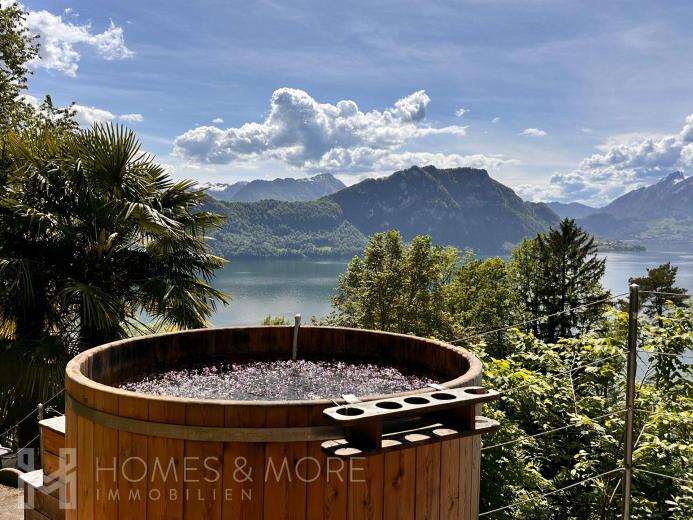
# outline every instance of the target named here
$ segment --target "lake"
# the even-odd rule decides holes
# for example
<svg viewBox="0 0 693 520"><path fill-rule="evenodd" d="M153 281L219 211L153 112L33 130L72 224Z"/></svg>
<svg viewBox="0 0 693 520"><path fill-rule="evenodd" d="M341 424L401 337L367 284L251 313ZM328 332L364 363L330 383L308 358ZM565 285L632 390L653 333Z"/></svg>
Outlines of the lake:
<svg viewBox="0 0 693 520"><path fill-rule="evenodd" d="M297 313L301 313L306 321L312 315L323 316L330 312L329 298L333 292L337 278L346 268L347 260L233 260L215 278L214 285L232 295L233 299L229 306L220 308L211 320L215 326L258 325L267 314L286 316L290 318ZM669 261L679 267L678 284L693 293L693 252L671 251L646 251L642 252L612 253L601 254L607 258L607 268L603 284L615 294L628 292L628 277L645 275L645 268L656 266Z"/></svg>

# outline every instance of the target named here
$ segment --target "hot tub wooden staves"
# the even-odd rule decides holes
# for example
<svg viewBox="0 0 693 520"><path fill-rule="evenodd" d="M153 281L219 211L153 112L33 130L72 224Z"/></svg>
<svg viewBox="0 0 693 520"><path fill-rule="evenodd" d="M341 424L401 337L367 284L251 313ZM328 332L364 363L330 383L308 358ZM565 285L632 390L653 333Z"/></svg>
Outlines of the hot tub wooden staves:
<svg viewBox="0 0 693 520"><path fill-rule="evenodd" d="M238 401L186 399L134 393L116 387L134 375L178 368L189 364L242 358L265 359L291 358L293 327L259 327L199 330L142 337L109 343L76 356L66 370L66 488L69 520L116 519L140 520L163 519L316 520L379 519L475 519L478 514L480 446L479 430L423 441L416 433L396 449L350 456L334 456L322 445L327 441L339 442L345 436L342 427L322 412L345 402L341 400L283 401ZM445 389L479 385L482 377L480 362L464 350L436 341L395 334L341 328L301 327L298 339L299 358L311 359L325 358L384 362L402 368L439 374ZM431 388L392 397L430 392ZM362 401L385 397L371 396Z"/></svg>

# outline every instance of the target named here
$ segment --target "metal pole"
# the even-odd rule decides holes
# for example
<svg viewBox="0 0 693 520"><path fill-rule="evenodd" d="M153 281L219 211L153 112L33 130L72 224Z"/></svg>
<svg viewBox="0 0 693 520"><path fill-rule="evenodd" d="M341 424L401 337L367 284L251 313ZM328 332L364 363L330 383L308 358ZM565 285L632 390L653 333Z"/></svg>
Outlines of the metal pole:
<svg viewBox="0 0 693 520"><path fill-rule="evenodd" d="M639 286L631 283L629 295L628 351L626 387L626 411L625 434L623 490L623 520L630 520L632 475L633 471L632 457L633 453L633 425L635 398L635 387L637 371L637 346L639 299Z"/></svg>
<svg viewBox="0 0 693 520"><path fill-rule="evenodd" d="M301 323L301 314L295 314L295 321L293 334L292 357L292 361L296 361L297 357L298 343L298 338L299 330Z"/></svg>

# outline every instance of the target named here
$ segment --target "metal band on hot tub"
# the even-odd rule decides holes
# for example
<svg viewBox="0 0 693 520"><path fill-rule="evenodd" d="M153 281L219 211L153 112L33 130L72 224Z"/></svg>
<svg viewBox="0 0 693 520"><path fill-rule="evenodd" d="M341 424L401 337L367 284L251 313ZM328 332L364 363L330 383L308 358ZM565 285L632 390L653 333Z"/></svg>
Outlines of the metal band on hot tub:
<svg viewBox="0 0 693 520"><path fill-rule="evenodd" d="M335 426L294 427L268 428L236 428L181 425L133 419L98 411L75 400L66 394L66 407L70 409L77 415L97 424L114 430L154 437L159 437L192 441L215 442L234 442L257 443L286 442L321 441L337 439L343 435L342 428Z"/></svg>

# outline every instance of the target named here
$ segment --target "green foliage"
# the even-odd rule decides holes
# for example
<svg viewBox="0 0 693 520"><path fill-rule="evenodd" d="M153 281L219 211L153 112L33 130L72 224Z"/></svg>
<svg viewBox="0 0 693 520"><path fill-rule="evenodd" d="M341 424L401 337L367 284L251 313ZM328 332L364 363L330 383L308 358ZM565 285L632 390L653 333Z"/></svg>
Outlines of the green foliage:
<svg viewBox="0 0 693 520"><path fill-rule="evenodd" d="M204 196L190 181L173 182L147 154L142 153L134 133L120 127L96 126L91 130L77 133L31 132L10 135L8 139L8 159L2 170L5 182L0 193L0 258L5 279L13 281L5 287L0 310L4 323L15 321L17 338L69 329L63 321L78 318L80 347L124 335L123 324L141 311L179 327L203 326L223 294L211 288L207 283L223 261L207 252L204 232L222 223L221 216L198 211Z"/></svg>
<svg viewBox="0 0 693 520"><path fill-rule="evenodd" d="M490 515L494 519L608 520L617 518L621 509L621 473L615 472L542 499L539 495L623 467L627 315L599 305L570 314L568 320L537 324L533 332L516 331L483 336L484 342L471 347L484 364L484 384L501 392L500 402L485 407L484 414L501 422L502 430L484 437L481 486L482 512L530 499L527 503ZM448 338L470 336L605 297L600 281L604 263L594 257L593 243L571 222L564 222L561 228L519 245L508 264L499 258L477 259L469 252L461 259L457 250L434 247L429 237L417 237L408 246L395 231L373 235L362 257L355 257L340 280L328 323ZM633 492L633 518L672 519L690 518L693 495L686 482L693 481L693 368L688 358L693 350L693 311L668 304L655 322L642 318L640 339L648 353L640 365L643 379L638 385L635 421L635 467L681 478L682 483L636 471Z"/></svg>
<svg viewBox="0 0 693 520"><path fill-rule="evenodd" d="M25 121L33 112L30 104L20 97L20 92L27 88L27 78L29 74L28 63L38 55L38 48L37 37L31 35L26 25L26 14L18 4L9 4L4 7L0 6L0 135L4 135L8 130L19 126L21 121Z"/></svg>
<svg viewBox="0 0 693 520"><path fill-rule="evenodd" d="M474 348L484 364L485 384L502 392L501 402L486 407L484 413L504 424L501 431L484 437L482 465L482 510L490 510L525 499L622 466L625 392L624 363L627 314L614 312L609 315L602 334L591 333L550 344L518 331L510 342L507 356L496 358L489 356L483 344ZM651 519L690 518L693 493L684 482L693 480L693 409L691 368L677 355L693 349L693 310L672 308L662 325L642 322L642 341L652 351L645 380L638 385L636 408L654 413L635 413L635 439L634 518ZM540 519L598 519L619 518L621 474L615 473L543 499L495 514L491 518ZM674 476L684 481L679 482L638 472L637 468ZM533 438L528 437L572 424L576 426ZM491 446L520 439L512 444L495 447Z"/></svg>
<svg viewBox="0 0 693 520"><path fill-rule="evenodd" d="M13 414L35 405L37 397L62 382L61 366L76 351L132 334L133 330L152 330L138 319L145 314L164 327L191 328L206 326L206 319L227 296L209 285L214 273L224 261L208 252L205 233L223 222L221 216L199 210L205 196L191 181L173 182L152 157L142 152L134 133L120 127L96 126L89 131L69 132L31 130L8 133L5 157L0 166L0 331L3 350L0 354L1 419L14 402ZM44 373L58 374L57 381L46 385L34 371L44 366Z"/></svg>
<svg viewBox="0 0 693 520"><path fill-rule="evenodd" d="M476 259L468 253L461 267L457 269L451 282L446 288L446 301L455 331L454 337L467 336L504 327L521 319L520 301L512 286L507 265L501 258ZM486 342L488 351L501 356L506 344L504 332L499 332L494 336L486 336Z"/></svg>
<svg viewBox="0 0 693 520"><path fill-rule="evenodd" d="M4 137L11 130L26 128L73 130L77 128L72 107L61 109L54 106L51 97L47 95L41 105L36 107L21 94L28 86L27 82L30 71L28 67L30 61L38 57L39 46L38 37L31 34L26 25L26 13L19 4L12 3L0 8L0 139L4 141Z"/></svg>
<svg viewBox="0 0 693 520"><path fill-rule="evenodd" d="M261 325L266 326L286 326L290 325L289 319L283 316L273 316L269 314L262 320Z"/></svg>
<svg viewBox="0 0 693 520"><path fill-rule="evenodd" d="M646 269L648 275L641 277L633 277L629 279L629 284L638 284L641 292L640 299L640 305L644 307L649 316L654 316L663 315L667 300L681 306L687 297L687 289L676 287L675 283L678 267L672 266L670 262L655 267ZM655 292L670 293L665 295L647 293L650 292Z"/></svg>
<svg viewBox="0 0 693 520"><path fill-rule="evenodd" d="M565 220L559 228L525 241L514 251L510 264L499 258L477 259L470 251L461 259L458 250L433 245L430 236L417 236L406 246L399 232L377 233L371 237L362 257L353 258L344 275L340 277L333 301L334 312L326 322L342 325L452 338L466 337L599 300L607 296L600 283L604 270L604 261L596 258L592 239L576 226L572 220ZM607 307L604 305L532 324L535 335L549 341L589 330ZM500 355L506 345L504 331L485 339L492 354Z"/></svg>
<svg viewBox="0 0 693 520"><path fill-rule="evenodd" d="M457 250L432 245L430 237L416 237L410 245L404 245L401 235L395 231L373 234L364 252L363 258L355 257L348 266L347 270L338 280L337 292L332 300L335 311L328 320L333 324L406 333L425 336L438 335L445 336L451 333L449 316L445 304L445 290L453 274L458 258Z"/></svg>
<svg viewBox="0 0 693 520"><path fill-rule="evenodd" d="M325 200L302 202L285 202L273 200L266 200L250 203L227 203L207 198L204 209L225 215L227 220L220 229L211 233L213 240L210 244L214 252L226 258L311 257L349 257L362 250L366 243L366 238L344 218L338 204Z"/></svg>
<svg viewBox="0 0 693 520"><path fill-rule="evenodd" d="M353 258L346 271L339 279L336 293L332 299L334 311L323 323L383 330L445 338L467 336L506 324L520 314L517 310L519 302L513 295L505 262L501 258L476 259L470 251L461 259L458 250L433 245L430 236L418 236L409 244L405 244L397 231L376 234L371 237L362 257ZM503 336L499 333L493 345L500 348Z"/></svg>
<svg viewBox="0 0 693 520"><path fill-rule="evenodd" d="M605 260L597 257L594 239L575 224L574 220L564 219L557 229L552 229L530 241L524 241L513 253L510 269L514 287L525 298L524 307L529 318L535 319L604 299L609 294L600 283L605 270ZM533 330L536 335L551 341L588 331L599 318L606 307L596 305L584 311L551 317L534 325Z"/></svg>

